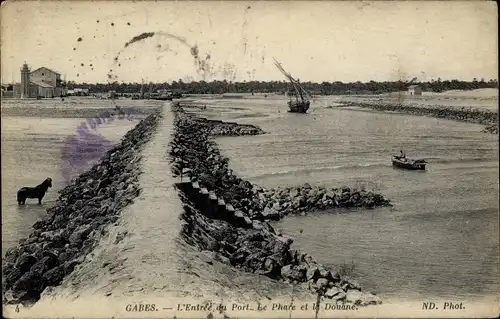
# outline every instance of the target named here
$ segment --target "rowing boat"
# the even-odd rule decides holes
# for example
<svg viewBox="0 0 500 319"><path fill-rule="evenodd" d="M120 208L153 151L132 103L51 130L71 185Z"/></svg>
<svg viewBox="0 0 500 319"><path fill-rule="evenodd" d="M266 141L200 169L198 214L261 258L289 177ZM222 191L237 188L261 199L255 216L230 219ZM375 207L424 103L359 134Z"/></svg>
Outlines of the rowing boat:
<svg viewBox="0 0 500 319"><path fill-rule="evenodd" d="M404 157L398 156L393 156L392 161L393 166L401 168L409 169L414 170L425 170L426 166L426 161L422 159L412 159Z"/></svg>

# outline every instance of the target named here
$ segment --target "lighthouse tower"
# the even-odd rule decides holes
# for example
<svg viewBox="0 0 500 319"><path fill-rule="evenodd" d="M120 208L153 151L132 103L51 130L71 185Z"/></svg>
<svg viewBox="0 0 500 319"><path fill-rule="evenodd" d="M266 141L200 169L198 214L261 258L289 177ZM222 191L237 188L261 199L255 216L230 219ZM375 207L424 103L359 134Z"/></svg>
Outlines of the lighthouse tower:
<svg viewBox="0 0 500 319"><path fill-rule="evenodd" d="M21 70L21 98L29 98L30 96L29 88L30 80L30 69L29 69L27 64L25 62Z"/></svg>

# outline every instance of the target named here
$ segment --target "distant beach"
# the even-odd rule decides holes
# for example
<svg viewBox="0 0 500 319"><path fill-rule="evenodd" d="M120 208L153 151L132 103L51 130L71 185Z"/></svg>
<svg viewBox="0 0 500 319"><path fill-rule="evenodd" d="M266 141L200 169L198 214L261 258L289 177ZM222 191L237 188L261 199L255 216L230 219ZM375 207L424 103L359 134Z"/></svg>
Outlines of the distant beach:
<svg viewBox="0 0 500 319"><path fill-rule="evenodd" d="M350 102L354 103L358 102L367 103L382 103L404 105L419 107L436 108L460 108L489 110L494 112L498 112L498 89L479 89L470 91L458 90L446 91L441 93L423 92L421 96L412 96L405 92L396 92L377 95L352 95L354 96L344 95L340 97L340 102Z"/></svg>
<svg viewBox="0 0 500 319"><path fill-rule="evenodd" d="M95 98L65 98L63 102L59 97L54 99L44 99L40 100L30 99L10 99L2 100L1 109L2 117L32 117L55 118L87 118L99 116L105 112L116 112L114 101ZM157 101L122 99L117 103L122 109L134 108L134 113L142 113L146 115L151 113L157 108L161 101Z"/></svg>

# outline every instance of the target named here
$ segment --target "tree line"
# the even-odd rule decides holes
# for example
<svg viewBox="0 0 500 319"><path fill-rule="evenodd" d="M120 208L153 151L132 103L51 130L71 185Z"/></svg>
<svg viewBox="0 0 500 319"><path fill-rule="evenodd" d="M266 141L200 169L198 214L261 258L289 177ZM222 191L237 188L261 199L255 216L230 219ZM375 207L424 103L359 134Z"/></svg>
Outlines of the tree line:
<svg viewBox="0 0 500 319"><path fill-rule="evenodd" d="M78 83L70 81L65 84L67 89L82 88L88 88L91 93L102 93L113 91L120 93L138 94L143 91L146 95L149 92L155 92L161 89L179 91L186 94L211 94L234 93L278 93L282 94L290 91L292 88L289 82L283 81L252 81L244 82L216 81L207 82L203 81L189 82L185 82L180 80L169 83L149 83L145 84L137 83L120 83L116 82L108 83ZM409 85L415 84L420 86L423 91L432 92L441 92L449 90L471 90L483 88L498 88L498 80L494 79L487 81L484 78L479 80L475 78L471 81L449 80L444 80L438 79L425 82L420 82L415 78L410 81L387 81L381 82L371 81L363 83L359 81L355 82L345 83L339 81L318 83L312 82L301 82L301 85L312 94L323 95L368 94L378 94L402 91L406 91Z"/></svg>

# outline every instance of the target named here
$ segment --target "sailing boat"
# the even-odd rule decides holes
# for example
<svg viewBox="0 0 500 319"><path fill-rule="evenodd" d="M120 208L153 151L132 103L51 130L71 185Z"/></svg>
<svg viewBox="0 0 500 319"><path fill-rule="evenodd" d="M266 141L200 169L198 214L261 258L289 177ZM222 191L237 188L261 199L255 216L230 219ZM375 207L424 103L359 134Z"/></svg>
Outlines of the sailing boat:
<svg viewBox="0 0 500 319"><path fill-rule="evenodd" d="M291 83L295 93L289 94L290 100L289 102L288 100L289 112L296 113L307 113L310 106L310 101L311 95L300 85L299 81L293 78L290 73L286 72L280 63L274 59L275 66L284 74ZM292 99L293 96L295 96L295 100Z"/></svg>

